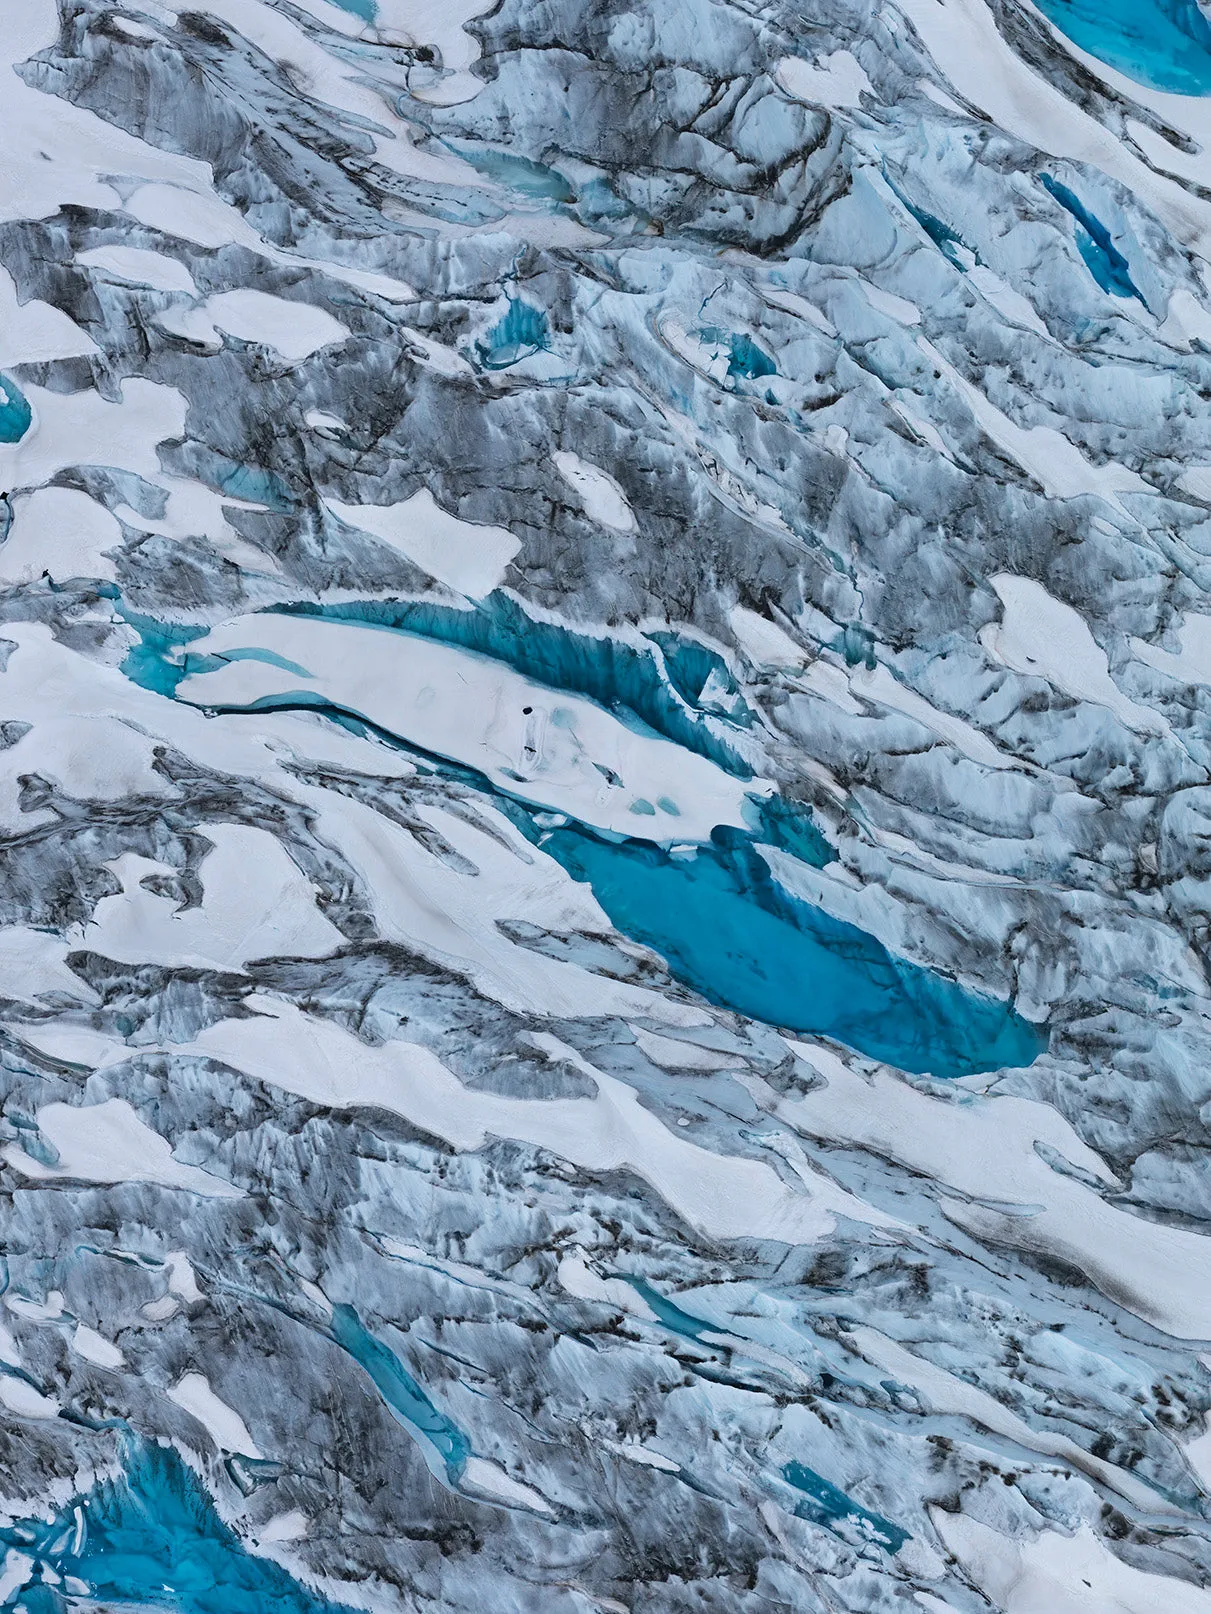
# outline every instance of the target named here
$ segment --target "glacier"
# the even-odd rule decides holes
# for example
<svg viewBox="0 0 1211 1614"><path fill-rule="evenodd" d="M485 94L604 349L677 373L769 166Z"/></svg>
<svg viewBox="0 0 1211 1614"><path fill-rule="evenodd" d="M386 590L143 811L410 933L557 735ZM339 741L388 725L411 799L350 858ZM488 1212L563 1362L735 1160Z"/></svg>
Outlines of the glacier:
<svg viewBox="0 0 1211 1614"><path fill-rule="evenodd" d="M545 1614L941 1614L1200 1614L1211 1609L1211 16L1197 0L663 0L19 0L0 27L5 131L0 211L0 1609Z"/></svg>

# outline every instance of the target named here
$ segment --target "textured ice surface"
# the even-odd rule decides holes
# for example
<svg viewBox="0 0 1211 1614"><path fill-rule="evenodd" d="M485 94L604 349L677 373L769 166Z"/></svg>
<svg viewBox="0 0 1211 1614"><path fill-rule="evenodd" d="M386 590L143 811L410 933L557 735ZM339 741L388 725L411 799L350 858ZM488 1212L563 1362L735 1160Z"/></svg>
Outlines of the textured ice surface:
<svg viewBox="0 0 1211 1614"><path fill-rule="evenodd" d="M1198 0L815 0L807 7L725 0L21 0L0 29L0 1273L0 1609L553 1613L1166 1614L1211 1607L1211 200L1211 26Z"/></svg>

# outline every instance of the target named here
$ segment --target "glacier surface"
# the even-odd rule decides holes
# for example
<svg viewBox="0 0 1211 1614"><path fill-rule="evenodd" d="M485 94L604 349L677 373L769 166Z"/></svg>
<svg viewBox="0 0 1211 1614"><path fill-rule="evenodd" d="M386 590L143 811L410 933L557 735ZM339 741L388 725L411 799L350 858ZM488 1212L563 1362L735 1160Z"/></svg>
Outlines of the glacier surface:
<svg viewBox="0 0 1211 1614"><path fill-rule="evenodd" d="M1199 0L451 0L13 0L0 36L0 1199L0 1609L546 1614L1174 1614L1211 1608L1211 22Z"/></svg>

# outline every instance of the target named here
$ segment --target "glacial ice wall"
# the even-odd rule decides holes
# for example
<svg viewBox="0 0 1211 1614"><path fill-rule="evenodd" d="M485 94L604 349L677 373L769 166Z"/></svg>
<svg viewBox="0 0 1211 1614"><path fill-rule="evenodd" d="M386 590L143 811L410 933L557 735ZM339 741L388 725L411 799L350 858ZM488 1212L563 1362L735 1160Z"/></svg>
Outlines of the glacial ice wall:
<svg viewBox="0 0 1211 1614"><path fill-rule="evenodd" d="M11 0L0 28L0 1410L0 1609L488 1613L1203 1614L1211 1601L1211 24L1194 0L768 0L198 0Z"/></svg>

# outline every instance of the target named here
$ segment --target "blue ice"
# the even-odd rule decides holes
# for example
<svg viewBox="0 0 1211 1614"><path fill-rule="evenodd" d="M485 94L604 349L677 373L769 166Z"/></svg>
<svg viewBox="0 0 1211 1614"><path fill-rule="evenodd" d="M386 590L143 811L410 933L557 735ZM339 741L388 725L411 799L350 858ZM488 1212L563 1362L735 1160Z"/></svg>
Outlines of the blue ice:
<svg viewBox="0 0 1211 1614"><path fill-rule="evenodd" d="M101 1481L52 1516L21 1519L0 1525L0 1548L19 1551L35 1563L28 1583L13 1589L2 1607L32 1614L62 1614L85 1605L61 1583L68 1577L88 1588L89 1607L166 1609L178 1614L347 1614L343 1607L324 1601L273 1561L251 1555L222 1521L204 1487L174 1449L130 1441L125 1442L123 1473Z"/></svg>
<svg viewBox="0 0 1211 1614"><path fill-rule="evenodd" d="M0 443L11 444L18 442L29 428L32 420L32 410L25 396L9 377L0 374Z"/></svg>
<svg viewBox="0 0 1211 1614"><path fill-rule="evenodd" d="M394 1416L413 1434L419 1433L433 1448L441 1459L451 1484L457 1484L471 1452L470 1443L460 1429L435 1406L418 1383L407 1371L393 1352L366 1329L354 1309L347 1305L336 1305L331 1326L333 1338L365 1370Z"/></svg>
<svg viewBox="0 0 1211 1614"><path fill-rule="evenodd" d="M983 996L894 955L868 933L793 898L775 884L751 843L699 848L690 859L674 858L661 848L644 841L610 842L572 824L545 835L541 844L574 878L586 882L618 930L660 952L674 975L717 1004L794 1032L827 1036L906 1071L945 1078L1031 1063L1043 1049L1043 1036L1006 1003Z"/></svg>

